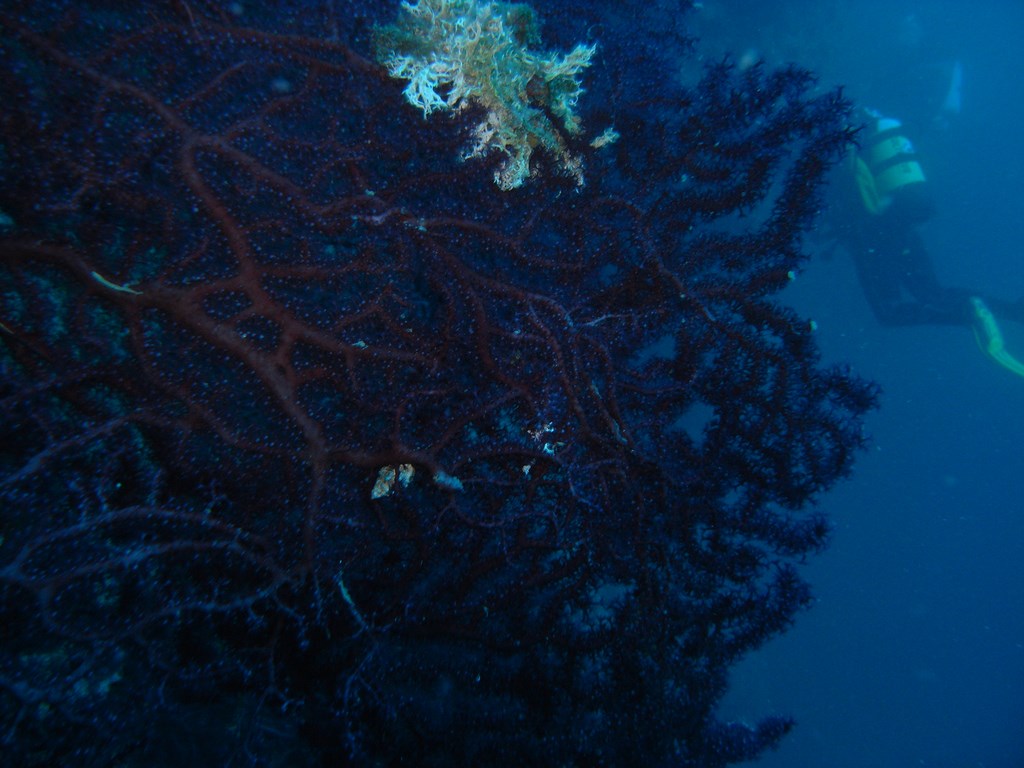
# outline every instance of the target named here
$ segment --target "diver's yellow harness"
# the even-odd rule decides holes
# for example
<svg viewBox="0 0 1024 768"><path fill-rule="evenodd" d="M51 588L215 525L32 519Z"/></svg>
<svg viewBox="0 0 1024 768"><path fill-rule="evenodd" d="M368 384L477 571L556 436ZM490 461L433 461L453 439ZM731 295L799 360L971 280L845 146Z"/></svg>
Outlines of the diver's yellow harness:
<svg viewBox="0 0 1024 768"><path fill-rule="evenodd" d="M888 207L897 191L910 186L925 183L926 177L916 155L916 151L912 143L903 132L901 123L897 120L878 116L875 120L872 129L860 151L853 153L854 178L864 206L869 213L879 215Z"/></svg>

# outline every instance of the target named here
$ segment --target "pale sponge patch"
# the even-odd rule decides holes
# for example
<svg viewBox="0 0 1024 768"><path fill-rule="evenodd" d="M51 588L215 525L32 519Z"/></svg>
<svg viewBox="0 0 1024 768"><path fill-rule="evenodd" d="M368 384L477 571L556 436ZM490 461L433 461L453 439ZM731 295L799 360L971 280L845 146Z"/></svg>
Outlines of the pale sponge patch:
<svg viewBox="0 0 1024 768"><path fill-rule="evenodd" d="M409 81L403 92L408 101L429 116L434 111L458 112L475 103L487 110L484 119L474 128L472 142L463 155L464 159L479 158L496 151L506 156L495 175L495 182L505 191L521 186L532 174L530 159L536 146L550 154L560 170L583 185L582 161L568 149L564 136L580 134L581 126L574 107L583 92L579 75L590 65L596 46L579 45L567 54L532 51L528 46L540 43L535 13L525 4L481 3L476 0L419 0L414 4L404 1L398 21L377 31L377 57L393 77ZM608 130L603 143L615 132Z"/></svg>

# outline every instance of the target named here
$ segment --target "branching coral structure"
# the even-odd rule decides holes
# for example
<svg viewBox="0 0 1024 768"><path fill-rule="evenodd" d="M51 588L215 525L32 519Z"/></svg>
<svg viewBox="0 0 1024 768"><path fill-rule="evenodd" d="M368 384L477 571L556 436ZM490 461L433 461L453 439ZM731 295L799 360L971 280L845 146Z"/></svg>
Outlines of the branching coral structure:
<svg viewBox="0 0 1024 768"><path fill-rule="evenodd" d="M558 49L600 28L601 61L587 70L587 97L574 106L588 49L546 60L525 50L537 37L532 15L522 6L422 0L389 29L398 1L6 0L0 6L0 671L0 745L6 766L75 767L476 766L721 768L750 761L779 742L794 721L768 712L735 722L719 710L732 665L788 626L813 597L800 566L828 540L825 492L852 468L876 389L844 368L823 364L811 323L779 295L805 260L802 242L822 205L824 179L851 147L851 105L798 69L714 65L689 86L665 78L672 55L689 45L659 3L649 15L619 0L545 2L545 37ZM454 120L422 119L384 66L369 59L368 30L418 72L423 109L465 110ZM624 139L609 153L574 137L578 114L588 126L617 125ZM453 137L481 119L479 160L454 162ZM613 23L626 4L637 23ZM572 185L584 163L587 185Z"/></svg>
<svg viewBox="0 0 1024 768"><path fill-rule="evenodd" d="M495 182L503 191L520 187L533 173L530 162L535 147L541 147L554 158L560 170L581 186L584 180L581 159L567 147L566 136L577 136L582 130L575 108L582 91L579 75L589 66L597 45L578 45L567 54L540 53L527 48L541 41L533 10L524 4L480 3L475 0L418 0L415 5L403 1L401 18L395 23L378 31L378 57L392 77L409 81L404 90L405 98L427 116L436 111L459 112L477 104L487 112L473 132L473 140L463 159L480 158L496 151L507 156L495 174ZM612 134L605 132L602 143Z"/></svg>

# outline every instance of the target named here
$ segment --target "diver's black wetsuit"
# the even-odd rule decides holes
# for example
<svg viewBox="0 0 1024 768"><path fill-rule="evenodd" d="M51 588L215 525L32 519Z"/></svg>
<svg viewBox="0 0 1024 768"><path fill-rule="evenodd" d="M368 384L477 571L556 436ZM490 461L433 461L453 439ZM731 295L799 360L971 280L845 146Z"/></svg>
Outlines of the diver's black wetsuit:
<svg viewBox="0 0 1024 768"><path fill-rule="evenodd" d="M970 296L977 294L963 289L945 287L939 283L930 257L918 232L911 226L901 225L897 222L876 220L869 223L866 230L847 240L863 291L877 319L885 326L900 326L922 324L947 325L967 325L970 321Z"/></svg>
<svg viewBox="0 0 1024 768"><path fill-rule="evenodd" d="M857 224L847 228L841 240L853 258L863 292L879 322L889 327L927 324L971 326L973 318L971 297L978 295L999 318L1024 324L1024 298L1011 302L990 297L968 289L944 286L938 280L933 263L915 226L899 216L891 216L887 213L877 217L860 216Z"/></svg>
<svg viewBox="0 0 1024 768"><path fill-rule="evenodd" d="M850 182L844 180L835 187L834 208L843 214L833 223L838 240L852 256L863 291L878 321L885 326L903 326L924 324L970 326L973 319L971 297L982 295L972 290L944 286L939 281L930 255L917 228L934 214L934 206L927 192L918 186L897 190L889 207L880 214L868 214ZM984 303L1002 318L1024 323L1024 297L1013 303L983 296Z"/></svg>

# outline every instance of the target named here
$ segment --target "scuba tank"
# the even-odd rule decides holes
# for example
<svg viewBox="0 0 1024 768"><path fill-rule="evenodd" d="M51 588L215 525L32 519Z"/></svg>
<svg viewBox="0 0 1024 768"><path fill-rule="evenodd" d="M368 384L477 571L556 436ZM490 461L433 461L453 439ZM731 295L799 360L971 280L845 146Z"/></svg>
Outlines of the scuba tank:
<svg viewBox="0 0 1024 768"><path fill-rule="evenodd" d="M866 135L854 157L854 178L865 210L873 215L898 213L908 224L921 223L931 215L932 205L925 191L926 178L913 144L907 136L901 122L872 112Z"/></svg>

